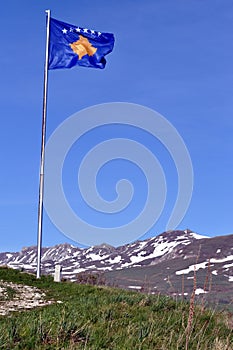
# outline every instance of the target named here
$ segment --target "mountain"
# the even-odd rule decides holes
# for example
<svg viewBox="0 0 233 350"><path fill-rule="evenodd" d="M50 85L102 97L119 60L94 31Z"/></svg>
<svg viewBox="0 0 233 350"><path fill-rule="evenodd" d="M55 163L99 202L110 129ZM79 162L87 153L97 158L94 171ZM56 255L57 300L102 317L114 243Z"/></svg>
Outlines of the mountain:
<svg viewBox="0 0 233 350"><path fill-rule="evenodd" d="M177 247L188 245L203 237L195 234L188 230L184 231L176 231L166 232L158 236L142 241L137 241L131 244L127 244L116 248L105 243L85 249L79 248L66 243L47 248L42 248L41 265L42 273L53 273L55 264L61 264L63 276L72 280L75 279L77 273L88 270L91 271L107 271L155 264L163 260L170 259L173 255L177 255ZM37 261L37 246L23 248L21 252L12 253L8 252L4 253L0 253L0 265L7 265L13 268L22 269L26 271L35 272Z"/></svg>
<svg viewBox="0 0 233 350"><path fill-rule="evenodd" d="M62 277L75 282L78 273L86 271L93 272L99 271L103 272L107 283L120 287L157 293L167 294L185 297L190 296L196 282L196 296L205 296L206 300L213 302L228 303L233 301L233 235L214 237L201 236L189 230L165 232L155 237L142 241L138 241L115 248L106 244L83 249L67 244L62 244L42 249L41 269L43 273L49 274L54 273L54 266L58 263L62 265ZM37 259L37 247L26 247L20 252L12 253L8 252L0 253L0 265L7 265L12 268L35 272ZM194 284L194 269L196 275Z"/></svg>

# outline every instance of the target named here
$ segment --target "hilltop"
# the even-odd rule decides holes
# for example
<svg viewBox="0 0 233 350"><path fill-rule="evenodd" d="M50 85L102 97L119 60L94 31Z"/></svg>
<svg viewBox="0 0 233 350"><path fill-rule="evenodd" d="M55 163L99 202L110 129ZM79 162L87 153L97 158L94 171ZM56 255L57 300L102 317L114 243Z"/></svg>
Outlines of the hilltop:
<svg viewBox="0 0 233 350"><path fill-rule="evenodd" d="M84 285L69 282L55 283L50 276L44 276L38 281L35 276L7 268L0 268L0 284L9 283L36 288L35 293L44 294L44 300L52 301L48 306L38 306L33 309L17 311L11 311L8 316L0 316L0 349L82 349L95 350L104 349L123 350L127 349L164 350L172 349L227 350L233 350L232 316L196 306L192 303L178 301L162 295L147 295L115 288ZM12 290L4 297L10 299L18 298L11 284ZM2 298L1 303L7 302Z"/></svg>

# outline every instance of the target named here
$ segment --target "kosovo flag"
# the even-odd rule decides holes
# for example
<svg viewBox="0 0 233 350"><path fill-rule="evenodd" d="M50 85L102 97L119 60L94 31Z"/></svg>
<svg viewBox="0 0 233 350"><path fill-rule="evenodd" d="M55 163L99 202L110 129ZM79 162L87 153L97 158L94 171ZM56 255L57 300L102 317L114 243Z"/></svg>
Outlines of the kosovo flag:
<svg viewBox="0 0 233 350"><path fill-rule="evenodd" d="M113 50L114 44L114 36L110 33L104 33L79 27L50 18L50 31L49 54L49 69L70 68L77 65L80 66L99 68L103 69L106 63L105 56Z"/></svg>

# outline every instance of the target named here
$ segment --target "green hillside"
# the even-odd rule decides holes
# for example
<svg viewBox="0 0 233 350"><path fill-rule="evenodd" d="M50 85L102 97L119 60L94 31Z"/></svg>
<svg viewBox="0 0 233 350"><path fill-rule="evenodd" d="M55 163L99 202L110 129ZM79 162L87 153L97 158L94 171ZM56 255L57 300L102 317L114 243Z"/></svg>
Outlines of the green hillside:
<svg viewBox="0 0 233 350"><path fill-rule="evenodd" d="M233 349L232 315L211 310L203 310L197 306L193 307L192 303L182 302L159 295L147 295L140 293L128 292L121 289L99 286L81 285L68 282L54 283L51 277L43 276L39 281L34 276L6 268L0 268L0 286L6 281L34 286L43 290L47 300L54 301L51 305L20 312L12 312L4 316L0 316L0 349L77 349L98 350L102 349L117 350L146 349L161 350L194 349L229 350ZM11 298L16 298L18 294L9 288L5 298L0 298L0 306Z"/></svg>

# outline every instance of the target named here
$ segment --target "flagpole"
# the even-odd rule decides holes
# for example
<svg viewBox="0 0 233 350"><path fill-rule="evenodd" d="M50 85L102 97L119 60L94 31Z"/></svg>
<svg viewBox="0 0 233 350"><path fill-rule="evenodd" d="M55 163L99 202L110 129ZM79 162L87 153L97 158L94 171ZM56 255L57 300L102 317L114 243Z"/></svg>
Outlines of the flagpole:
<svg viewBox="0 0 233 350"><path fill-rule="evenodd" d="M47 17L46 42L45 60L44 69L44 76L43 99L42 125L41 149L40 172L39 191L38 214L38 224L37 247L37 278L40 278L41 270L41 259L42 237L43 213L43 205L44 183L44 174L45 152L46 128L47 104L48 77L48 69L49 49L49 45L50 23L50 17L51 11L46 9Z"/></svg>

